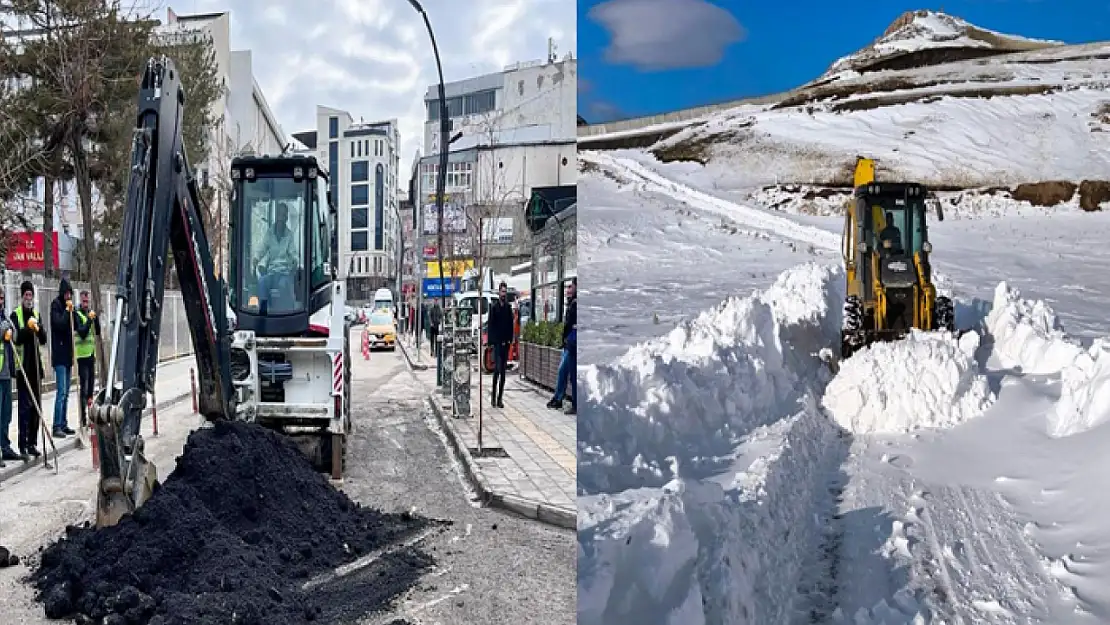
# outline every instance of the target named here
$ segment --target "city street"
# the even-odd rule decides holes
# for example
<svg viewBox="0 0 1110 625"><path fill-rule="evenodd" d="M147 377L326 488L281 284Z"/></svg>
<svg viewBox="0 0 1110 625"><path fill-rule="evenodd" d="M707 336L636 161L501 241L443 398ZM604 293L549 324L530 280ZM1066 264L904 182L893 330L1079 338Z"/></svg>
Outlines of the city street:
<svg viewBox="0 0 1110 625"><path fill-rule="evenodd" d="M427 534L418 545L437 560L434 568L386 614L368 615L356 621L359 625L376 625L396 622L458 624L539 623L556 625L576 622L574 532L488 508L477 507L425 401L425 391L408 370L399 352L374 352L369 361L353 353L353 437L348 446L347 477L339 487L360 504L389 511L407 511L453 523L443 530ZM86 462L63 462L61 474L36 469L0 483L0 542L21 557L36 555L38 548L55 540L67 524L91 518L95 474ZM168 475L189 431L201 424L187 400L159 413L159 436L148 439L148 450L163 476ZM7 623L50 624L22 580L29 570L22 565L0 571L0 610ZM149 419L143 429L151 435Z"/></svg>

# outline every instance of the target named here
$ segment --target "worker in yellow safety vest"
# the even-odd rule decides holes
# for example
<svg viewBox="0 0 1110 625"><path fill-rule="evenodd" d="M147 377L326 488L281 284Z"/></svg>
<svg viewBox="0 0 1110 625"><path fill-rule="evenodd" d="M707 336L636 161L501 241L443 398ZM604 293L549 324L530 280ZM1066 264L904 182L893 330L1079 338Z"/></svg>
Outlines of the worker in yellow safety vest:
<svg viewBox="0 0 1110 625"><path fill-rule="evenodd" d="M96 338L101 335L100 323L95 311L89 310L89 291L80 291L80 307L75 311L75 318L74 331L76 335L74 344L79 378L79 410L81 427L87 427L87 416L86 411L89 400L93 397L95 373L95 356Z"/></svg>

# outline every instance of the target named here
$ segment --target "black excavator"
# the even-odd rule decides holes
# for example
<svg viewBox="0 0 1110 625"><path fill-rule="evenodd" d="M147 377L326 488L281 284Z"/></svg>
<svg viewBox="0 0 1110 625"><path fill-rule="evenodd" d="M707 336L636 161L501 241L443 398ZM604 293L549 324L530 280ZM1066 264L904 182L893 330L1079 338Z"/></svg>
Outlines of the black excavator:
<svg viewBox="0 0 1110 625"><path fill-rule="evenodd" d="M157 481L156 466L146 457L141 429L143 413L156 382L168 253L172 253L196 357L199 411L207 420L242 419L284 430L292 420L300 434L319 440L334 477L338 477L349 424L350 367L343 280L336 257L336 214L327 192L326 175L311 156L244 157L232 161L231 229L229 259L232 291L216 274L201 210L202 199L182 142L184 95L181 79L171 59L163 56L149 59L140 84L130 177L121 239L107 385L97 394L91 413L100 459L96 523L99 528L114 525L149 499ZM281 265L269 273L259 264L272 231L283 236Z"/></svg>

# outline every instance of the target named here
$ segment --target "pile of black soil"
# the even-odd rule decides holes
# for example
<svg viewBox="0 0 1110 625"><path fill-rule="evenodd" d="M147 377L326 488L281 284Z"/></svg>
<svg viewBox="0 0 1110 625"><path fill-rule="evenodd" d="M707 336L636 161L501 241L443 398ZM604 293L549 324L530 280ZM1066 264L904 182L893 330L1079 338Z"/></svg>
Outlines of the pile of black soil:
<svg viewBox="0 0 1110 625"><path fill-rule="evenodd" d="M404 546L408 538L442 523L408 514L388 514L356 504L329 483L287 438L256 425L236 422L196 431L189 438L175 470L144 506L112 528L68 527L64 537L43 551L40 565L29 577L49 618L73 618L78 622L111 625L181 624L266 625L351 622L364 614L382 610L413 585L434 560L417 548ZM338 566L357 560L370 563L342 576L326 575Z"/></svg>

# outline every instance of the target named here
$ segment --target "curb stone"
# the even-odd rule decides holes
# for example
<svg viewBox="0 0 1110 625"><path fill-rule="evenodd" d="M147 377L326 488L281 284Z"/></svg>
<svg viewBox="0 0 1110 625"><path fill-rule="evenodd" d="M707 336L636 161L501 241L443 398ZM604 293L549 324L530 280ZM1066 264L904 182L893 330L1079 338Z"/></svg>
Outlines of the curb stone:
<svg viewBox="0 0 1110 625"><path fill-rule="evenodd" d="M419 364L414 362L408 352L408 350L400 339L396 339L394 344L400 349L410 371L419 370L426 370L430 367L425 364Z"/></svg>
<svg viewBox="0 0 1110 625"><path fill-rule="evenodd" d="M577 529L577 514L574 510L509 494L497 493L487 486L481 475L481 471L469 454L450 421L450 417L446 416L436 400L434 392L427 395L426 401L446 435L453 452L463 468L466 479L478 494L482 504L500 508L527 518L566 529Z"/></svg>
<svg viewBox="0 0 1110 625"><path fill-rule="evenodd" d="M7 461L8 466L0 470L0 483L8 480L43 464L45 455L27 462L15 461ZM58 458L62 458L70 452L78 448L79 437L72 436L57 444ZM158 409L165 410L192 397L191 390L174 396L166 400L160 401L155 405ZM152 414L152 408L147 408L144 412L144 419Z"/></svg>

